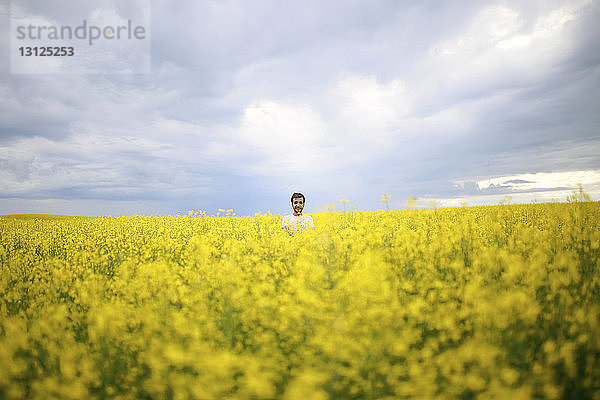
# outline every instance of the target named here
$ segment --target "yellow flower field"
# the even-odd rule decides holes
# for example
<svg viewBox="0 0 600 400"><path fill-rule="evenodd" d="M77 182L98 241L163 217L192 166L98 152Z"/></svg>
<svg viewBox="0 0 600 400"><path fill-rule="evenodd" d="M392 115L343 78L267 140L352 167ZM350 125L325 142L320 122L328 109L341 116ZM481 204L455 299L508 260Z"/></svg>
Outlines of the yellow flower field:
<svg viewBox="0 0 600 400"><path fill-rule="evenodd" d="M600 202L563 203L370 212L326 212L313 215L316 230L289 235L280 228L281 217L269 215L215 218L192 212L186 217L100 217L0 216L0 399L80 399L84 398L157 399L425 399L600 399Z"/></svg>

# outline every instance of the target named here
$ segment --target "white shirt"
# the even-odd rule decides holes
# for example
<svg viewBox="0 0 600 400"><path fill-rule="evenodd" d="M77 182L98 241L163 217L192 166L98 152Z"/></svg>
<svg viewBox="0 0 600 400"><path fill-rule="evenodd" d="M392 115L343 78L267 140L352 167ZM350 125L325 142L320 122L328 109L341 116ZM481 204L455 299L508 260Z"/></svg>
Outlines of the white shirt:
<svg viewBox="0 0 600 400"><path fill-rule="evenodd" d="M286 228L295 231L306 230L310 227L315 228L314 222L311 216L306 215L302 214L299 216L295 216L292 212L292 214L285 215L282 219L282 228Z"/></svg>

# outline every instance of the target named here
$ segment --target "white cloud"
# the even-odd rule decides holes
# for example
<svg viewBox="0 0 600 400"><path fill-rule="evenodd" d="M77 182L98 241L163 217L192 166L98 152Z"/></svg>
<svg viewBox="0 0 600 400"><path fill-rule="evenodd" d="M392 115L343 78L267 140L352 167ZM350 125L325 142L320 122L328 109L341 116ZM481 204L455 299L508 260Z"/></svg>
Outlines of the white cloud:
<svg viewBox="0 0 600 400"><path fill-rule="evenodd" d="M557 39L561 29L563 29L565 24L570 21L576 19L577 8L570 5L553 10L539 19L531 31L523 34L519 33L504 37L497 41L496 46L501 49L509 49L526 47L534 44L536 40L541 40L551 38Z"/></svg>
<svg viewBox="0 0 600 400"><path fill-rule="evenodd" d="M586 171L572 171L544 173L530 173L490 178L477 181L477 185L480 190L484 190L494 186L510 186L512 190L519 191L534 191L538 189L556 188L559 187L574 188L578 184L585 186L600 186L600 170L588 170Z"/></svg>
<svg viewBox="0 0 600 400"><path fill-rule="evenodd" d="M273 176L295 173L313 173L343 168L345 164L368 160L389 149L399 135L406 135L410 132L397 133L410 111L410 100L404 84L398 79L385 84L378 83L374 76L367 76L346 74L320 98L309 103L291 99L274 100L270 99L256 100L245 108L237 133L238 137L237 146L261 156L255 165L248 167L248 171Z"/></svg>
<svg viewBox="0 0 600 400"><path fill-rule="evenodd" d="M452 55L462 53L473 53L487 50L495 46L498 42L503 41L517 33L524 23L518 12L505 6L498 5L494 5L483 9L477 14L473 18L470 25L462 35L442 42L437 44L433 47L434 52L445 55Z"/></svg>
<svg viewBox="0 0 600 400"><path fill-rule="evenodd" d="M421 68L432 80L428 86L438 87L438 94L444 96L454 93L470 93L475 96L489 95L495 91L518 87L525 88L537 85L556 73L556 65L568 57L577 44L572 31L566 27L580 18L589 2L572 2L567 6L543 11L540 15L527 15L515 8L503 5L488 6L474 15L470 22L460 34L433 44L430 48L429 56L418 62ZM432 90L427 90L426 95L433 96Z"/></svg>
<svg viewBox="0 0 600 400"><path fill-rule="evenodd" d="M491 177L475 180L456 180L452 182L465 193L454 197L438 198L434 196L430 198L442 205L450 207L459 206L465 203L472 205L484 205L497 204L502 202L521 203L556 201L565 201L567 197L578 191L580 184L588 195L594 200L600 199L600 170L580 170L575 171L528 173Z"/></svg>
<svg viewBox="0 0 600 400"><path fill-rule="evenodd" d="M542 42L549 41L555 47L557 41L568 39L562 32L567 23L577 19L590 2L585 1L581 2L572 2L568 5L550 10L539 16L533 24L527 23L526 17L514 9L501 5L488 6L480 11L472 18L471 23L461 35L435 44L432 49L434 53L446 55L465 54L484 56L488 52L503 50L517 49L534 45L538 46L550 44Z"/></svg>
<svg viewBox="0 0 600 400"><path fill-rule="evenodd" d="M352 128L353 132L363 135L365 131L371 132L377 135L389 135L389 128L396 126L406 117L410 114L412 103L411 95L403 81L399 79L395 79L386 84L378 83L375 76L345 74L339 81L332 94L338 108L338 117L342 126L346 128Z"/></svg>
<svg viewBox="0 0 600 400"><path fill-rule="evenodd" d="M194 154L180 152L177 147L138 137L109 137L91 134L75 134L64 140L52 140L40 137L25 138L9 147L0 147L0 174L2 178L0 188L5 197L33 197L56 196L58 192L76 190L75 197L99 196L101 198L130 198L141 195L163 196L172 197L182 193L200 190L213 180L209 177L190 173L194 165ZM173 169L173 165L186 166L185 170ZM65 194L68 198L74 194Z"/></svg>
<svg viewBox="0 0 600 400"><path fill-rule="evenodd" d="M425 204L429 201L435 201L437 205L444 207L456 207L465 205L470 206L485 205L508 204L521 204L551 202L565 202L567 198L578 192L576 189L555 189L557 190L531 191L522 193L500 194L472 195L442 198L427 198ZM594 201L600 200L600 188L593 190L584 190L584 192L590 195L591 199Z"/></svg>
<svg viewBox="0 0 600 400"><path fill-rule="evenodd" d="M319 115L306 105L287 104L270 100L263 100L250 104L244 111L240 126L237 132L239 140L236 144L255 156L254 163L246 167L239 166L251 174L282 175L293 173L300 173L313 172L331 167L330 162L323 152L327 150L322 139L326 132L325 126Z"/></svg>

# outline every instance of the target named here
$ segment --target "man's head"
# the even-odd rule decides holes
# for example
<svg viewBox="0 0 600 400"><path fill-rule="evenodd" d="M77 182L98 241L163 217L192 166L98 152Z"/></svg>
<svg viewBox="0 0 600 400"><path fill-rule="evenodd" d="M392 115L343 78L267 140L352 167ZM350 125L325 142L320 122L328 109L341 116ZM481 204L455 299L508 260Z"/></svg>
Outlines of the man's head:
<svg viewBox="0 0 600 400"><path fill-rule="evenodd" d="M291 197L291 205L294 212L294 215L301 215L302 212L305 204L305 198L303 194L301 193L294 193Z"/></svg>

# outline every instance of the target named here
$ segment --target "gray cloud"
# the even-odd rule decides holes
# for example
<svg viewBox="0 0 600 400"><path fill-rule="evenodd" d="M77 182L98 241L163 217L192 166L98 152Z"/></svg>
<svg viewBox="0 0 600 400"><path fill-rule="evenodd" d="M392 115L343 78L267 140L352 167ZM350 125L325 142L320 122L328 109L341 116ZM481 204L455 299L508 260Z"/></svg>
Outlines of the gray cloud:
<svg viewBox="0 0 600 400"><path fill-rule="evenodd" d="M0 206L14 212L14 200L46 201L80 201L86 214L105 214L96 201L102 200L107 207L131 209L140 204L140 212L172 212L177 207L227 207L249 214L261 210L287 211L288 190L300 189L310 193L313 207L345 197L360 208L377 208L382 192L389 192L399 208L407 196L452 197L482 194L481 189L452 182L527 173L600 169L597 100L600 96L597 43L600 33L596 23L600 8L595 2L509 2L485 6L478 2L360 2L173 2L152 2L152 74L124 75L19 75L0 68L0 172L3 197ZM76 8L65 7L65 20L77 20L89 7L83 2ZM500 194L511 192L518 179L485 190ZM0 38L0 53L9 58L9 41ZM7 5L4 1L0 18L8 23ZM125 16L132 3L122 2L120 12Z"/></svg>

